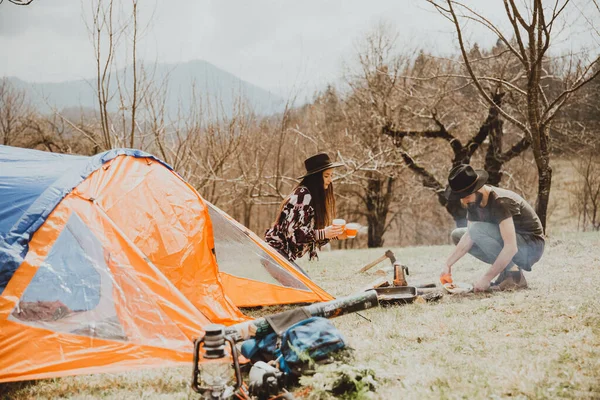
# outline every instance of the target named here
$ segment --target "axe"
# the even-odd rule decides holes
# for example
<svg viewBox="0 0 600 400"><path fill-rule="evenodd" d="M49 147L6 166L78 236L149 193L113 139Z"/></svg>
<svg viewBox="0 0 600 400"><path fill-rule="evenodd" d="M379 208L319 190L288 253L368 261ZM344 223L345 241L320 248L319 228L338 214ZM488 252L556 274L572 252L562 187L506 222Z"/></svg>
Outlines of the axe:
<svg viewBox="0 0 600 400"><path fill-rule="evenodd" d="M384 255L375 260L361 268L360 273L363 273L370 269L374 266L385 260L387 258L389 258L393 266L396 261L396 258L391 250L387 250Z"/></svg>

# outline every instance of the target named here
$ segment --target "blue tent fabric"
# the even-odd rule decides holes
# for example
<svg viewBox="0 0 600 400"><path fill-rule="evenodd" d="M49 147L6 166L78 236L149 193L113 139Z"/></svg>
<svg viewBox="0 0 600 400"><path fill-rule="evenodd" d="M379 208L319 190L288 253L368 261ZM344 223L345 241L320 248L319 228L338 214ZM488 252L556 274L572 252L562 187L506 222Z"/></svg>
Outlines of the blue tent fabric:
<svg viewBox="0 0 600 400"><path fill-rule="evenodd" d="M45 221L48 216L66 195L105 163L122 155L154 159L172 170L168 164L145 152L133 149L113 149L90 157L46 152L0 145L0 295L27 253L29 240L33 234Z"/></svg>

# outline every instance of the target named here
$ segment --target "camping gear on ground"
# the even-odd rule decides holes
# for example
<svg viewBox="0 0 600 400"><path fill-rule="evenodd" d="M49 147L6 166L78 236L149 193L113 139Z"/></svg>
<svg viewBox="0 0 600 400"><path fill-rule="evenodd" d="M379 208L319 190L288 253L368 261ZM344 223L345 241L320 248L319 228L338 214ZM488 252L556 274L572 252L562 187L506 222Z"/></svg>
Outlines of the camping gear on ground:
<svg viewBox="0 0 600 400"><path fill-rule="evenodd" d="M286 384L287 379L284 373L278 369L262 361L258 361L252 365L249 373L248 382L249 380L248 388L249 394L258 398L258 400L263 400L270 399L283 391Z"/></svg>
<svg viewBox="0 0 600 400"><path fill-rule="evenodd" d="M409 270L407 269L409 268L404 265L400 265L398 262L394 262L393 265L394 269L394 273L393 286L408 286L408 284L406 280L405 275L409 275Z"/></svg>
<svg viewBox="0 0 600 400"><path fill-rule="evenodd" d="M374 266L378 264L386 259L390 259L392 265L396 262L396 258L391 250L387 250L384 255L362 267L359 272L363 273L367 271Z"/></svg>
<svg viewBox="0 0 600 400"><path fill-rule="evenodd" d="M454 283L446 283L441 286L449 293L454 294L461 294L473 292L473 285L468 283L456 282L452 282Z"/></svg>
<svg viewBox="0 0 600 400"><path fill-rule="evenodd" d="M388 258L392 262L393 278L391 282L384 278L379 278L367 286L363 290L375 289L378 295L378 299L382 305L397 305L411 303L418 297L426 293L418 293L417 287L409 285L406 279L406 275L409 275L409 270L407 266L401 264L396 260L395 256L391 250L387 250L384 256L368 264L359 271L363 272L371 268L378 263ZM435 284L431 283L419 283L420 287L434 288L437 292L436 294L428 294L422 298L426 301L434 301L439 300L443 295L435 288Z"/></svg>
<svg viewBox="0 0 600 400"><path fill-rule="evenodd" d="M435 283L433 282L418 282L410 284L418 289L426 289L435 288L437 287Z"/></svg>
<svg viewBox="0 0 600 400"><path fill-rule="evenodd" d="M90 157L51 153L0 145L0 315L0 382L50 378L74 374L112 372L143 368L189 365L193 357L193 340L203 334L204 327L212 323L229 325L249 320L236 306L246 306L329 301L332 297L256 236L205 200L167 164L147 153L129 149L115 149Z"/></svg>
<svg viewBox="0 0 600 400"><path fill-rule="evenodd" d="M344 343L340 333L326 318L331 318L377 306L379 305L376 291L372 290L326 302L314 304L302 307L224 328L225 336L232 344L238 341L245 341L241 346L242 354L255 363L273 360L280 356L279 363L281 370L289 374L301 372L304 366L304 358L298 355L297 351L305 353L316 361L320 361L338 349L343 348ZM202 362L198 348L203 339L199 339L195 341L193 386L198 386L195 379L198 375L198 364Z"/></svg>
<svg viewBox="0 0 600 400"><path fill-rule="evenodd" d="M345 347L345 343L342 335L328 319L320 317L312 317L295 323L280 334L273 332L259 339L250 339L244 342L240 348L243 356L255 362L276 360L280 370L286 374L298 376L306 369L311 361L320 362L328 359L335 352Z"/></svg>
<svg viewBox="0 0 600 400"><path fill-rule="evenodd" d="M365 272L385 259L389 259L392 265L393 276L392 285L395 286L408 286L406 275L409 275L409 271L408 267L399 263L396 259L395 255L391 250L387 250L384 255L370 263L361 268L360 273ZM387 286L384 282L375 286L374 283L371 287Z"/></svg>
<svg viewBox="0 0 600 400"><path fill-rule="evenodd" d="M289 373L300 371L303 365L294 349L305 352L315 360L319 360L343 346L343 340L340 333L326 318L333 318L349 313L371 308L379 305L376 291L369 291L340 298L327 302L305 306L234 325L224 328L224 335L230 343L245 341L241 346L241 353L253 362L270 361L281 355L280 366L283 371ZM200 356L199 347L205 337L195 340L195 345L192 386L197 386L200 391L197 379L203 360Z"/></svg>
<svg viewBox="0 0 600 400"><path fill-rule="evenodd" d="M417 290L415 287L407 286L396 286L392 287L381 287L373 289L377 292L379 301L381 305L394 305L412 303L417 296Z"/></svg>
<svg viewBox="0 0 600 400"><path fill-rule="evenodd" d="M317 303L301 307L297 309L275 314L268 317L272 322L279 319L284 319L295 322L302 320L311 316L317 316L327 318L332 318L354 312L365 310L379 305L377 294L374 290L369 290L321 303ZM261 338L275 331L266 316L253 320L232 325L226 328L226 334L229 335L237 341L247 340L253 337ZM285 326L284 322L281 326Z"/></svg>
<svg viewBox="0 0 600 400"><path fill-rule="evenodd" d="M282 370L293 375L298 376L309 366L310 361L319 363L329 359L334 353L344 348L345 344L344 338L339 331L328 319L320 317L313 317L299 322L287 329L281 337L281 346L280 351L281 355L280 364Z"/></svg>
<svg viewBox="0 0 600 400"><path fill-rule="evenodd" d="M426 302L438 301L439 300L443 297L443 293L441 289L435 288L434 290L426 291L422 291L422 289L417 289L417 296ZM428 289L430 288L425 288Z"/></svg>
<svg viewBox="0 0 600 400"><path fill-rule="evenodd" d="M436 287L435 283L427 282L421 282L414 286L409 286L405 278L404 271L408 272L408 268L396 262L393 266L394 272L394 278L391 283L385 278L378 278L362 289L365 291L373 289L377 292L379 301L383 305L397 305L411 303L420 297L422 301L437 301L443 297L442 291Z"/></svg>
<svg viewBox="0 0 600 400"><path fill-rule="evenodd" d="M387 278L383 277L380 277L373 281L368 284L360 290L362 292L374 289L381 287L387 287L391 286L391 285Z"/></svg>
<svg viewBox="0 0 600 400"><path fill-rule="evenodd" d="M440 281L445 291L451 294L459 294L468 293L473 291L473 286L468 283L457 282L453 282L452 274L448 273L440 276Z"/></svg>
<svg viewBox="0 0 600 400"><path fill-rule="evenodd" d="M227 399L233 397L243 384L240 370L238 352L234 341L230 338L225 336L225 330L223 325L217 324L210 324L205 327L205 333L202 338L194 342L192 389L206 399ZM226 343L229 343L229 352L226 348ZM232 377L232 370L235 374L235 381ZM200 357L202 357L203 363L199 364Z"/></svg>

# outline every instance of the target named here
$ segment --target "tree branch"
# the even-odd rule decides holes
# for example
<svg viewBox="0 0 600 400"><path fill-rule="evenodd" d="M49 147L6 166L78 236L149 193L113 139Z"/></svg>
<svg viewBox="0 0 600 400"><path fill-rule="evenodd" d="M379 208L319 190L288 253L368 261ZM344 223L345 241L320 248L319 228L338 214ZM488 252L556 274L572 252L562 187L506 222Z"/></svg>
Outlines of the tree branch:
<svg viewBox="0 0 600 400"><path fill-rule="evenodd" d="M511 147L508 151L501 155L501 161L504 163L509 161L518 156L526 150L531 146L531 141L526 137L525 137Z"/></svg>
<svg viewBox="0 0 600 400"><path fill-rule="evenodd" d="M458 37L459 45L461 53L465 62L465 66L474 82L476 87L484 99L491 105L495 105L493 101L483 88L473 70L468 57L462 35L462 28L461 28L456 15L452 7L452 0L447 0ZM506 112L502 107L498 107L498 111L508 120L517 126L528 135L532 135L527 126Z"/></svg>

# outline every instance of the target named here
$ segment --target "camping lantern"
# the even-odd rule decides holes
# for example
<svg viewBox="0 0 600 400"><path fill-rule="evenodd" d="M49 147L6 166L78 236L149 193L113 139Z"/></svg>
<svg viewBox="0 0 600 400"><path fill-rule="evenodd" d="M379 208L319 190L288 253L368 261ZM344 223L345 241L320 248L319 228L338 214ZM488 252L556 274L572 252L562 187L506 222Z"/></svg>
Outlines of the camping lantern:
<svg viewBox="0 0 600 400"><path fill-rule="evenodd" d="M205 327L205 335L200 339L194 340L194 353L192 387L194 391L201 394L203 398L210 399L226 399L232 396L240 387L242 382L237 350L234 340L225 335L225 326L218 324L210 324ZM201 345L203 350L202 361L199 365ZM226 342L229 342L230 352L226 349ZM235 382L233 382L233 373L235 373Z"/></svg>

